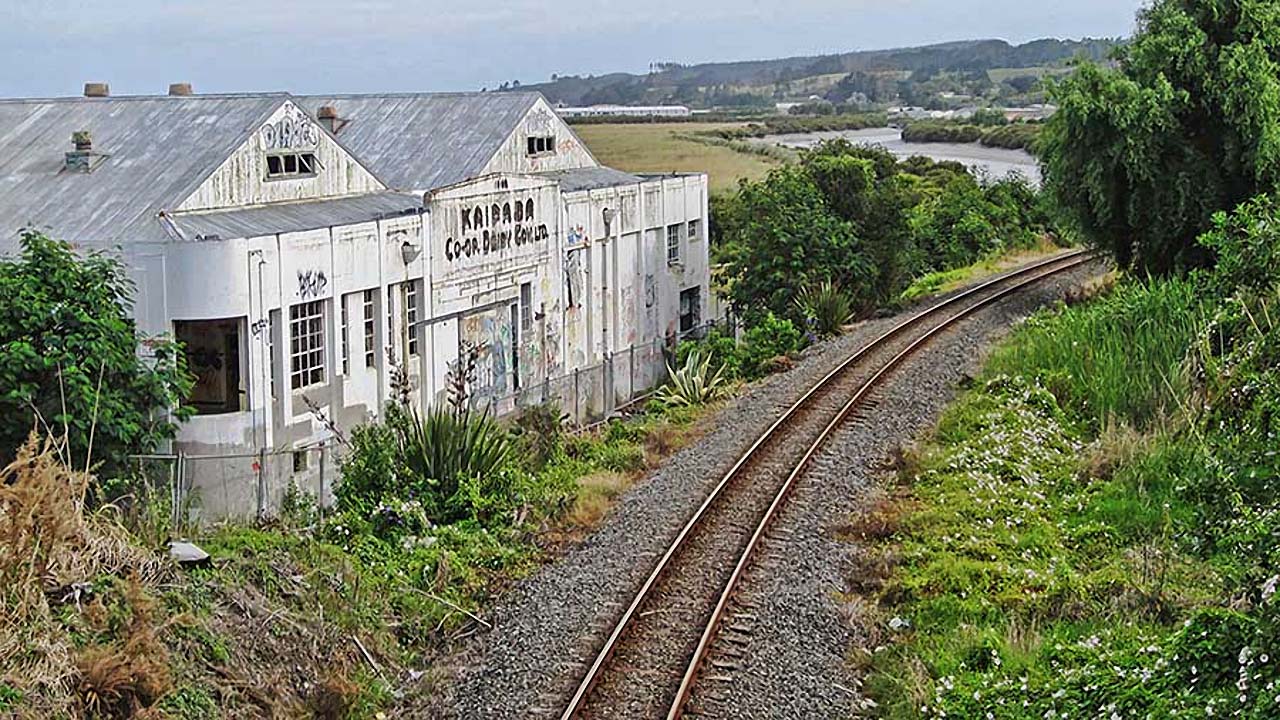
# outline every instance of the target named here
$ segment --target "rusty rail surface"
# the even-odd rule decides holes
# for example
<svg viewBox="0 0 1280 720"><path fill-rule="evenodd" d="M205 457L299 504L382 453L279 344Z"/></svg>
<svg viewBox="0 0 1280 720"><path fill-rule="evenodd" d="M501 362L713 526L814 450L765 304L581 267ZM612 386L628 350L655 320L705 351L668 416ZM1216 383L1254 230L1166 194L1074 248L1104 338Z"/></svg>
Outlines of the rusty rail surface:
<svg viewBox="0 0 1280 720"><path fill-rule="evenodd" d="M701 635L696 649L690 658L667 716L668 720L679 719L733 592L769 525L797 480L819 448L870 390L881 382L887 374L944 330L981 309L1046 278L1077 267L1097 257L1086 251L1072 251L998 276L941 301L894 326L844 360L816 383L763 432L739 458L706 497L665 551L616 624L561 715L562 720L578 717L643 605L651 598L690 536L748 463L754 459L762 447L818 395L838 378L855 368L870 354L885 347L886 343L927 320L942 316L941 321L896 354L858 387L812 443L777 491L742 552ZM965 301L1012 281L1018 281L968 306L961 306Z"/></svg>

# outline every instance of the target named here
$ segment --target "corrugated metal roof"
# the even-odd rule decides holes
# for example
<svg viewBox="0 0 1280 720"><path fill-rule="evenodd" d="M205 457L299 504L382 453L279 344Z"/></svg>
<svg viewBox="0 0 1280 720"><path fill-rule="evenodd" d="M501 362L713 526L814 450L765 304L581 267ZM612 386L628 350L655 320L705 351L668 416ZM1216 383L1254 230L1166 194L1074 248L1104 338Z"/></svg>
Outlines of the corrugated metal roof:
<svg viewBox="0 0 1280 720"><path fill-rule="evenodd" d="M16 245L16 231L25 226L37 227L83 246L100 247L128 243L165 241L166 237L154 215L184 199L288 97L284 94L82 98L0 101L0 252ZM63 171L65 153L73 148L71 134L84 129L91 133L94 151L107 155L91 173Z"/></svg>
<svg viewBox="0 0 1280 720"><path fill-rule="evenodd" d="M242 209L191 213L171 214L167 216L185 240L200 240L248 238L278 233L295 232L370 221L417 210L422 208L421 196L393 191L348 197L274 204Z"/></svg>
<svg viewBox="0 0 1280 720"><path fill-rule="evenodd" d="M573 192L629 185L635 185L643 182L641 177L608 167L601 167L573 169L540 173L539 176L558 181L563 192Z"/></svg>
<svg viewBox="0 0 1280 720"><path fill-rule="evenodd" d="M541 97L538 93L496 92L492 93L451 93L303 96L296 99L314 115L321 106L334 106L339 117L348 122L339 129L337 139L389 186L404 190L432 190L478 176L514 130L517 124Z"/></svg>

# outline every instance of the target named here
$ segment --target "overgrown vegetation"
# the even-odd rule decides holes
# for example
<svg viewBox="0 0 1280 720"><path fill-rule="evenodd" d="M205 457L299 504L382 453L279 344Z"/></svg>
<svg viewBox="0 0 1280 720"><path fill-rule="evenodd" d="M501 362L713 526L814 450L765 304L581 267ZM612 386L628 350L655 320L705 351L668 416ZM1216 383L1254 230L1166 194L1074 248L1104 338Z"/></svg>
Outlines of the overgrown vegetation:
<svg viewBox="0 0 1280 720"><path fill-rule="evenodd" d="M899 502L894 530L868 563L873 579L863 587L884 603L880 622L896 638L890 649L859 661L871 667L870 689L888 717L1201 717L1214 715L1262 718L1280 713L1280 598L1276 597L1280 534L1275 438L1280 426L1280 288L1273 271L1280 245L1274 201L1262 197L1218 218L1201 242L1219 257L1219 269L1190 278L1125 282L1101 300L1035 317L993 356L979 385L950 409L911 470L909 498Z"/></svg>
<svg viewBox="0 0 1280 720"><path fill-rule="evenodd" d="M180 405L195 381L187 371L184 356L172 341L161 337L141 337L129 312L133 286L121 261L105 253L78 254L67 244L34 231L24 231L19 238L20 253L0 260L0 361L0 466L9 463L32 430L67 438L67 452L82 469L97 461L111 474L122 470L126 454L151 452L159 441L173 437L177 422L189 416L190 411ZM172 416L162 411L177 408ZM146 352L139 355L139 342Z"/></svg>
<svg viewBox="0 0 1280 720"><path fill-rule="evenodd" d="M724 264L727 296L750 327L768 312L802 326L811 318L798 302L801 290L830 282L840 287L856 315L896 300L913 279L930 272L954 269L1011 249L1037 246L1050 229L1050 216L1037 192L1017 177L982 183L958 163L937 163L919 156L899 163L889 152L836 140L805 153L799 163L775 169L761 182L744 182L735 197L719 199L713 208L717 259Z"/></svg>
<svg viewBox="0 0 1280 720"><path fill-rule="evenodd" d="M1195 241L1217 210L1228 209L1274 188L1280 173L1280 48L1274 4L1232 0L1158 0L1140 12L1134 40L1118 50L1119 68L1113 71L1090 65L1051 87L1051 96L1061 108L1046 125L1042 145L1047 187L1091 242L1112 252L1121 265L1158 274L1206 264L1210 257Z"/></svg>
<svg viewBox="0 0 1280 720"><path fill-rule="evenodd" d="M760 122L753 122L745 125L704 131L704 133L727 140L741 140L786 134L798 134L829 131L845 131L884 127L889 123L884 113L858 113L856 114L828 115L807 117L793 116L782 116L766 118Z"/></svg>
<svg viewBox="0 0 1280 720"><path fill-rule="evenodd" d="M917 121L908 124L904 129L902 135L904 141L910 143L928 143L932 142L953 143L977 143L990 147L1025 150L1034 153L1043 125L1039 123L1025 122L994 125L983 125L973 122Z"/></svg>

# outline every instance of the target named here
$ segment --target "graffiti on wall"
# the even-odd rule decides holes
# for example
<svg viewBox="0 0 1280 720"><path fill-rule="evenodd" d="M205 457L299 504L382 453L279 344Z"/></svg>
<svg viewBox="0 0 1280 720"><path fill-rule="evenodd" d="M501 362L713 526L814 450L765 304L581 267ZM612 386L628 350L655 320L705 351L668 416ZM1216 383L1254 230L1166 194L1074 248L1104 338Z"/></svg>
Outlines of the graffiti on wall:
<svg viewBox="0 0 1280 720"><path fill-rule="evenodd" d="M319 130L306 114L296 108L288 107L275 122L267 123L261 128L260 133L264 146L267 150L309 148L314 148L319 144L320 136Z"/></svg>
<svg viewBox="0 0 1280 720"><path fill-rule="evenodd" d="M551 134L556 128L557 123L554 114L542 107L538 107L528 114L525 129L528 134Z"/></svg>
<svg viewBox="0 0 1280 720"><path fill-rule="evenodd" d="M324 293L328 283L325 273L321 270L299 270L297 274L298 286L298 294L301 299L306 300L321 297Z"/></svg>
<svg viewBox="0 0 1280 720"><path fill-rule="evenodd" d="M583 266L584 249L580 249L570 250L566 253L564 268L565 292L567 307L572 308L581 307L585 296L585 270Z"/></svg>
<svg viewBox="0 0 1280 720"><path fill-rule="evenodd" d="M510 372L512 341L512 330L508 308L500 307L466 316L461 320L460 341L474 345L476 356L476 372L472 394L473 399L494 399L514 389Z"/></svg>
<svg viewBox="0 0 1280 720"><path fill-rule="evenodd" d="M480 258L537 243L545 243L549 237L549 231L546 224L539 221L535 211L535 204L532 198L473 206L461 209L460 232L456 236L451 234L445 239L444 254L446 261L455 265L465 259Z"/></svg>
<svg viewBox="0 0 1280 720"><path fill-rule="evenodd" d="M654 274L645 274L644 281L645 331L647 337L655 337L657 329L657 320L656 316L657 310L657 283Z"/></svg>

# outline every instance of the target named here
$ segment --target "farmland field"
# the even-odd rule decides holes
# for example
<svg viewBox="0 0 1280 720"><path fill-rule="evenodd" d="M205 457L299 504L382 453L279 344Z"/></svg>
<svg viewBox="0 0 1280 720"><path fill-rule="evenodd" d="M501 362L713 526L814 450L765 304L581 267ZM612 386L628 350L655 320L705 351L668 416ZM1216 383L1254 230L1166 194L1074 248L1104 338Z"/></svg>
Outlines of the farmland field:
<svg viewBox="0 0 1280 720"><path fill-rule="evenodd" d="M679 137L692 132L736 126L731 124L694 123L657 123L653 124L577 124L574 129L601 163L624 171L640 173L683 172L705 171L709 174L711 192L717 193L734 191L740 179L759 179L780 162L767 157L739 152L727 147L707 145Z"/></svg>

